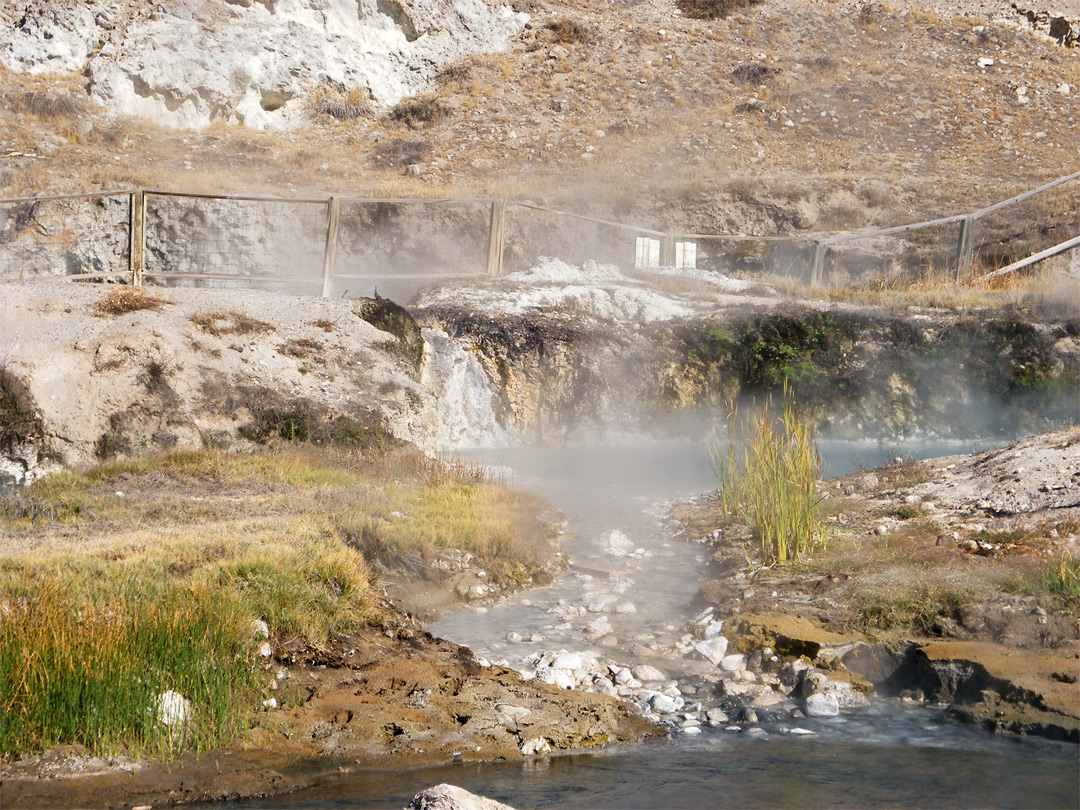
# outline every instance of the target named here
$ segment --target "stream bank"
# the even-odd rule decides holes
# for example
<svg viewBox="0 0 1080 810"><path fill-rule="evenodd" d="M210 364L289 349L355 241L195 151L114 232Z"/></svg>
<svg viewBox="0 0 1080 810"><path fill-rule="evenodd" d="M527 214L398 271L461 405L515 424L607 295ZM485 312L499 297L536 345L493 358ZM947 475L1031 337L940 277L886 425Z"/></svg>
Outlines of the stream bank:
<svg viewBox="0 0 1080 810"><path fill-rule="evenodd" d="M1067 395L1075 382L1076 339L1068 318L1033 328L997 344L975 325L951 344L942 337L959 317L948 312L911 320L930 324L913 354L893 358L888 380L873 377L880 355L862 349L864 342L887 353L888 341L868 317L817 304L794 311L767 294L670 294L606 268L541 264L533 278L500 280L476 294L475 306L458 290L458 309L430 304L418 311L425 346L419 374L413 350L403 353L390 334L370 326L350 302L314 301L298 321L296 297L165 290L134 311L97 312L111 292L76 286L63 304L26 285L12 285L7 336L3 381L5 412L33 414L31 434L18 433L9 449L25 480L38 472L31 462L66 463L143 454L152 448L220 446L257 454L267 441L393 444L391 435L429 447L457 447L530 438L561 440L574 434L626 435L653 421L661 433L699 436L730 398L766 393L785 377L825 396L835 382L856 381L853 398L837 406L847 430L962 433L971 428L919 421L927 402L940 417L972 402L965 386L997 380L1007 388L980 389L978 401L1022 424L1043 424L1064 400L1016 397L1017 382L1030 379ZM476 656L418 633L388 643L360 632L345 632L326 648L341 655L304 664L297 676L325 727L292 717L292 706L267 711L252 744L297 768L273 768L239 745L236 787L182 793L210 756L145 770L162 797L205 798L282 790L313 780L312 772L343 757L372 766L467 759L455 736L463 733L479 757L498 758L649 735L657 718L683 738L713 741L725 731L755 739L825 735L828 719L810 716L806 683L839 700L866 700L821 660L817 673L769 671L762 645L740 652L732 618L769 593L717 559L717 568L739 583L736 592L696 606L690 627L685 608L703 588L710 551L654 531L671 502L713 486L700 443L689 442L673 449L670 470L697 468L693 482L668 473L661 488L646 476L613 499L617 513L599 511L594 486L650 467L648 442L637 439L638 460L593 445L567 465L555 464L535 480L568 482L595 524L574 532L585 546L559 584L574 593L545 605L545 589L514 595L506 605L543 605L545 627L533 629L503 621L500 605L473 605L453 630L449 619L433 626L437 633L477 648ZM892 375L931 362L943 342L954 382L938 401L934 387L889 393ZM23 782L57 805L76 786L46 761L24 763ZM905 404L893 429L860 423L855 403L883 403L881 391ZM747 379L735 370L755 353L773 358ZM930 508L920 501L890 507L896 522ZM418 682L432 676L445 689L431 705ZM783 325L791 328L758 352L756 335ZM484 589L486 567L454 571ZM707 342L671 342L683 326ZM377 700L364 725L352 706ZM105 766L122 789L124 760ZM773 700L782 684L789 691L768 706L747 705L763 695ZM563 689L570 682L605 694L586 695ZM411 727L382 712L386 710L415 718ZM474 698L482 708L463 712L459 703ZM837 714L841 723L874 706ZM574 657L585 643L596 647L595 655ZM586 276L583 285L567 284L567 273ZM84 760L64 756L76 775ZM386 509L386 526L399 519ZM417 568L433 561L420 553Z"/></svg>
<svg viewBox="0 0 1080 810"><path fill-rule="evenodd" d="M716 504L706 497L676 508L685 535L704 538L716 577L701 587L692 604L726 617L733 647L768 666L769 652L797 657L867 692L949 706L949 715L1000 732L1034 734L1080 743L1080 581L1077 560L1080 507L1080 433L1076 429L1032 437L993 451L921 461L900 458L885 466L839 478L824 485L831 533L827 548L790 566L746 565L755 553L747 528L719 519Z"/></svg>

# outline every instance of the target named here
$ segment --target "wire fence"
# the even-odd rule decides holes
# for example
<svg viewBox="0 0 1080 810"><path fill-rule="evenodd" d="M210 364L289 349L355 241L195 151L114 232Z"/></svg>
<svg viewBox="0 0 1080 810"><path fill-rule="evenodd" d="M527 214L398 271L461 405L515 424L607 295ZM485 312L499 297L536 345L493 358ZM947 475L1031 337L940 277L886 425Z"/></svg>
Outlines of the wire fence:
<svg viewBox="0 0 1080 810"><path fill-rule="evenodd" d="M123 192L22 199L0 202L0 279L23 279L63 276L69 278L95 278L128 276L129 270L131 193Z"/></svg>
<svg viewBox="0 0 1080 810"><path fill-rule="evenodd" d="M591 259L630 271L656 266L690 267L746 279L789 276L812 287L881 284L900 286L932 275L962 281L982 277L1005 266L1006 272L1076 249L1080 235L1080 171L982 210L909 225L854 232L781 236L670 233L526 203L486 199L303 199L178 193L154 190L0 200L0 280L51 279L146 282L170 286L253 287L306 295L360 296L375 293L407 301L423 286L450 278L497 276L526 269L540 256L552 256L577 265Z"/></svg>
<svg viewBox="0 0 1080 810"><path fill-rule="evenodd" d="M143 278L168 286L244 287L257 280L263 289L319 295L322 289L327 203L322 201L221 198L146 192L145 230Z"/></svg>

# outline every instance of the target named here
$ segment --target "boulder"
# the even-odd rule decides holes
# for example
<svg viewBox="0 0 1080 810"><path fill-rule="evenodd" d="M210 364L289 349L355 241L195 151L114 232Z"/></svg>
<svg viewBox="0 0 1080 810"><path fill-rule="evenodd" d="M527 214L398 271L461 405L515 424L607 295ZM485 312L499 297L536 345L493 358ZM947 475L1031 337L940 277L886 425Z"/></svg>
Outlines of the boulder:
<svg viewBox="0 0 1080 810"><path fill-rule="evenodd" d="M712 639L701 641L694 645L693 649L702 657L714 665L719 667L727 653L728 646L728 642L726 638L722 636L718 636Z"/></svg>
<svg viewBox="0 0 1080 810"><path fill-rule="evenodd" d="M510 806L472 793L459 787L447 784L441 784L417 793L408 806L407 810L514 810Z"/></svg>
<svg viewBox="0 0 1080 810"><path fill-rule="evenodd" d="M826 717L837 716L839 713L839 703L836 697L830 694L822 693L812 695L806 699L805 706L805 710L808 716L815 717Z"/></svg>
<svg viewBox="0 0 1080 810"><path fill-rule="evenodd" d="M667 677L664 673L655 667L646 664L634 667L631 671L634 678L643 682L662 681L666 681Z"/></svg>

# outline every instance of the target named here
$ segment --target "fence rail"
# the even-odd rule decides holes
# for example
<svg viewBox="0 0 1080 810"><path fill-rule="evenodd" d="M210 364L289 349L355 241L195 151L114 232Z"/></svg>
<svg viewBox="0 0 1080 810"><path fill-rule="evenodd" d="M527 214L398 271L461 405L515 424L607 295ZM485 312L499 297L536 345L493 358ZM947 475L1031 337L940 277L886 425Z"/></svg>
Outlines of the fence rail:
<svg viewBox="0 0 1080 810"><path fill-rule="evenodd" d="M1080 236L1080 171L981 209L922 222L859 231L769 236L667 232L520 201L484 198L290 198L141 189L0 200L0 278L124 279L136 284L260 285L327 297L381 284L392 293L436 279L496 276L527 268L539 254L579 263L591 259L627 267L686 265L742 276L763 272L801 276L812 286L911 277L931 269L978 281L1014 271L1077 247Z"/></svg>

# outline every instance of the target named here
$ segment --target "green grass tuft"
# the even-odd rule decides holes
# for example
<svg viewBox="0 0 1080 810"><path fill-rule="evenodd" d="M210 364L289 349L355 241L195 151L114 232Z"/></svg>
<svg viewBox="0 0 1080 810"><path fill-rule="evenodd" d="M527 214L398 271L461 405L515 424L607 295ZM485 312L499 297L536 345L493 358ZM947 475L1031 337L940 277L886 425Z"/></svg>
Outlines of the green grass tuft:
<svg viewBox="0 0 1080 810"><path fill-rule="evenodd" d="M728 448L725 452L718 442L709 445L710 458L719 489L721 509L724 519L737 519L749 524L760 544L762 562L767 565L792 561L827 545L827 533L818 490L820 459L814 443L809 419L798 415L788 401L778 422L770 413L768 403L752 417L748 441L743 444L741 458L736 448L736 420L733 415Z"/></svg>
<svg viewBox="0 0 1080 810"><path fill-rule="evenodd" d="M80 744L99 754L151 754L167 758L185 746L205 751L242 733L246 714L241 695L253 682L250 620L239 600L228 594L155 581L134 574L115 588L91 585L79 594L66 589L70 582L62 565L48 570L5 572L3 579L3 618L0 622L0 758L9 759L63 744ZM170 730L157 721L158 696L170 689L186 697L194 707L190 727Z"/></svg>
<svg viewBox="0 0 1080 810"><path fill-rule="evenodd" d="M1005 591L1031 595L1046 601L1049 606L1063 611L1080 619L1080 561L1063 555L1057 560L1048 560L1041 565L1013 577L1005 584Z"/></svg>

